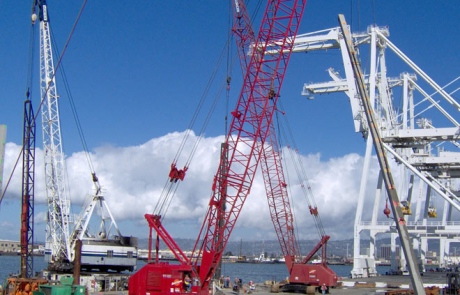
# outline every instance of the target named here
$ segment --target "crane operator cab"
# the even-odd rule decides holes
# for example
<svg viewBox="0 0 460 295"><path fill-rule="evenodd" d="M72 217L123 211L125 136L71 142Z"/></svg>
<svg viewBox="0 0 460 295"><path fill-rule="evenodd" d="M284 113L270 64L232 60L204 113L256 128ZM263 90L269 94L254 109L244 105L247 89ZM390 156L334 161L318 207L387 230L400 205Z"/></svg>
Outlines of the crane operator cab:
<svg viewBox="0 0 460 295"><path fill-rule="evenodd" d="M410 209L410 204L406 199L405 201L401 201L401 205L402 213L405 215L412 215L411 208Z"/></svg>

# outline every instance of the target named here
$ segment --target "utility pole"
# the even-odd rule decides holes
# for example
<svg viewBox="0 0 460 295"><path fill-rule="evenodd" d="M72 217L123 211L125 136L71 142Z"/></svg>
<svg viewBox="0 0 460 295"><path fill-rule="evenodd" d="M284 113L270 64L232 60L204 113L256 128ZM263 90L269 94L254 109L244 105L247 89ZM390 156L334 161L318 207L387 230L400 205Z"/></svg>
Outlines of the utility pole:
<svg viewBox="0 0 460 295"><path fill-rule="evenodd" d="M399 234L400 240L410 271L412 284L415 294L426 294L425 292L413 249L410 240L406 224L402 211L385 150L377 127L377 123L373 114L373 108L371 104L362 72L353 43L351 35L344 17L342 14L339 14L339 21L348 52L351 62L355 79L357 86L359 95L366 117L369 128L369 132L368 136L372 136L373 141L379 163L386 187L395 223Z"/></svg>

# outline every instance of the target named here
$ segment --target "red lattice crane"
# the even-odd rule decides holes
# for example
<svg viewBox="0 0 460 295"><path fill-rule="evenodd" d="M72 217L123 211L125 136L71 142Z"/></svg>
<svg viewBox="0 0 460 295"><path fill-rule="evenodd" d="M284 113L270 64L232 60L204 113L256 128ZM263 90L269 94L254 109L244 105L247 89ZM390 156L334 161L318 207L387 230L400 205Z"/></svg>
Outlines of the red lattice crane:
<svg viewBox="0 0 460 295"><path fill-rule="evenodd" d="M290 277L289 284L283 286L283 291L305 291L306 286L320 286L324 284L329 288L337 286L337 276L326 264L326 252L327 242L330 237L325 234L318 216L317 208L310 206L310 210L315 220L316 225L321 236L321 240L306 257L302 259L295 234L294 225L294 217L291 208L287 190L287 186L284 175L281 160L276 134L273 122L271 122L261 155L261 163L268 204L271 217L283 254ZM241 66L244 75L247 68L248 60L252 53L257 54L259 53L251 47L255 43L255 39L249 17L243 1L233 0L234 26L233 30L235 34ZM320 249L322 250L322 264L307 264ZM277 54L271 51L266 54ZM270 114L267 113L265 118L269 118ZM272 92L271 96L278 95Z"/></svg>
<svg viewBox="0 0 460 295"><path fill-rule="evenodd" d="M301 0L287 1L268 1L259 34L253 47L256 54L252 55L247 66L243 86L236 108L232 113L233 118L222 153L229 156L221 159L212 187L213 194L209 203L208 210L191 258L186 257L161 224L160 216L146 215L149 224L166 243L179 261L180 265L171 265L157 261L148 264L131 277L129 284L129 295L185 293L180 283L187 275L191 276L193 284L192 293L207 294L210 282L228 240L251 188L263 149L264 144L268 136L279 93L292 49L292 36L296 35L306 2Z"/></svg>

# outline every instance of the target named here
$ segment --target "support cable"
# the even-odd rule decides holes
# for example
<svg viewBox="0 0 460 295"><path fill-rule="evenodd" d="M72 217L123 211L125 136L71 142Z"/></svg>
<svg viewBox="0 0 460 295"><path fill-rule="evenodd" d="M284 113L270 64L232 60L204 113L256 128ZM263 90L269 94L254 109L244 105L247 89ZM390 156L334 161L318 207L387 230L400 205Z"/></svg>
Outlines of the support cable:
<svg viewBox="0 0 460 295"><path fill-rule="evenodd" d="M194 156L215 109L224 89L229 89L231 77L231 69L229 75L228 68L233 69L234 60L233 58L229 59L228 57L234 55L229 53L231 46L230 47L231 37L228 37L226 43L225 43L214 69L197 106L180 145L177 151L171 166L175 169L178 160L193 129L195 123L201 110L219 69L220 69L224 56L224 54L227 54L227 76L224 82L223 80L219 88L212 105L207 115L184 166L183 173L188 169ZM168 182L177 183L178 186L183 177L174 179L170 178L170 174L165 185L158 201L154 209L154 214L159 215L158 212L163 212L162 219L166 213L167 209L171 203L173 195L170 194L176 191L178 187L172 189L168 183ZM255 18L262 4L262 0L257 1L256 8L251 18ZM228 97L226 97L226 118L228 113ZM232 30L228 30L230 36Z"/></svg>
<svg viewBox="0 0 460 295"><path fill-rule="evenodd" d="M74 119L78 133L89 167L92 174L95 174L95 171L89 151L89 150L79 117L76 107L68 81L65 70L64 64L62 62L59 69L63 80L63 84L66 92ZM51 27L51 34L53 38L51 38L53 47L53 51L59 54L59 50L55 41L54 34Z"/></svg>
<svg viewBox="0 0 460 295"><path fill-rule="evenodd" d="M286 115L283 115L284 123L281 127L281 134L285 136L285 137L290 139L285 142L292 142L292 147L288 144L288 150L293 161L294 166L304 194L305 198L310 209L310 213L313 215L315 224L319 235L323 238L326 234L318 211L317 206L315 199L306 170L304 166L301 158L298 152L298 148L293 135L288 119ZM279 101L279 105L282 110L283 108L282 101ZM283 129L286 128L287 130Z"/></svg>
<svg viewBox="0 0 460 295"><path fill-rule="evenodd" d="M61 54L55 67L55 70L53 75L50 79L54 78L56 71L59 67L61 63L63 57L66 51L74 32L80 18L82 14L84 8L88 0L84 0L84 1L75 22L72 28L63 50ZM0 199L0 204L4 197L5 193L6 193L17 166L18 162L21 157L24 147L22 146L18 156L9 177L4 190ZM50 85L49 84L45 91L38 108L35 116L33 119L33 123L34 125L39 114L45 98L49 90Z"/></svg>

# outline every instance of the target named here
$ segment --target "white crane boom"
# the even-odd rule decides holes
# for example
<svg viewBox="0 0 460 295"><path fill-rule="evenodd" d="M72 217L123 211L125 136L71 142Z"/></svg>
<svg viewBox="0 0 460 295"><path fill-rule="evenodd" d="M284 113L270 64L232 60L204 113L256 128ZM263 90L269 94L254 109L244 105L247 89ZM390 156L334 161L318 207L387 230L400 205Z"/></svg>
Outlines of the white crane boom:
<svg viewBox="0 0 460 295"><path fill-rule="evenodd" d="M43 103L41 110L42 120L43 143L46 189L48 208L48 217L46 241L46 249L51 252L51 262L55 263L61 260L70 258L69 228L70 216L70 199L67 194L66 190L65 171L65 164L62 144L59 112L58 97L56 88L54 68L50 34L50 26L46 2L45 0L39 0L40 40L40 86Z"/></svg>

